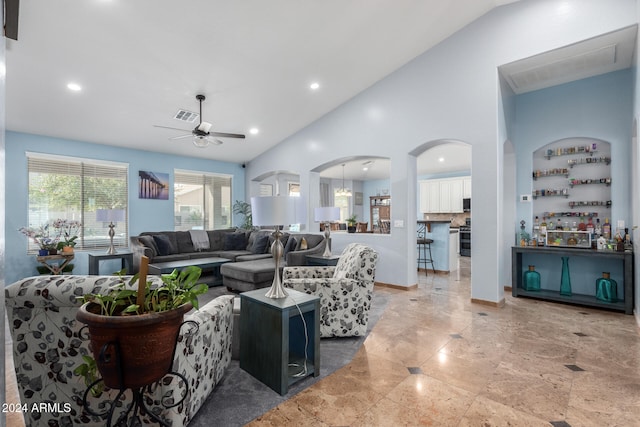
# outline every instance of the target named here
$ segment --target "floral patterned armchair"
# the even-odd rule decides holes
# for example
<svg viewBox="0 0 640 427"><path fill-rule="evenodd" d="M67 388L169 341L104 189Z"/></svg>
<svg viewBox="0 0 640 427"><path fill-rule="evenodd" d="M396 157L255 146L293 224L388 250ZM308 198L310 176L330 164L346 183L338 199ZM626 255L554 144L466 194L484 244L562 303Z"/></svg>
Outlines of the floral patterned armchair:
<svg viewBox="0 0 640 427"><path fill-rule="evenodd" d="M337 265L329 267L285 267L283 273L283 286L318 296L320 300L321 311L320 316L320 337L334 337L361 336L366 334L373 291L376 265L378 256L377 252L368 246L356 243L350 243L344 250Z"/></svg>
<svg viewBox="0 0 640 427"><path fill-rule="evenodd" d="M81 304L77 297L89 293L100 293L119 282L119 278L111 276L39 276L25 278L5 288L5 303L13 344L13 356L21 402L27 408L46 403L52 404L54 410L41 412L28 410L24 413L26 426L105 426L105 421L86 412L81 403L86 387L83 378L73 374L76 367L84 362L81 356L89 354L89 342L80 330L84 325L76 320L76 313ZM174 426L183 426L188 423L223 376L231 360L233 296L220 296L194 312L185 316L185 320L195 321L198 325L196 333L188 334L188 326L184 325L179 336L172 370L184 376L188 384L169 374L152 386L153 393L146 403L157 416ZM108 390L100 398L88 398L92 410L102 413L106 409L100 406L107 400L113 400L118 390ZM178 405L169 409L159 405L159 401L177 403L185 393L186 386L190 394ZM162 280L157 276L149 276L155 284ZM150 422L147 416L141 416L143 424ZM131 395L127 392L125 402L130 403Z"/></svg>

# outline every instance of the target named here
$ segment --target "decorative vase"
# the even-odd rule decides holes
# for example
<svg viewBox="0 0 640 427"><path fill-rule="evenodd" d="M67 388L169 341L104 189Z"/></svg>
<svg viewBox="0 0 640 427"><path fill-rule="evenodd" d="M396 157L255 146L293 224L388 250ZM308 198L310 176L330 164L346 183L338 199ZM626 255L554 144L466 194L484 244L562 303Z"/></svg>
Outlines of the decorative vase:
<svg viewBox="0 0 640 427"><path fill-rule="evenodd" d="M122 390L128 388L135 389L151 384L165 376L172 368L174 351L184 315L193 307L189 302L171 311L125 316L108 316L97 314L100 310L96 303L88 302L81 306L76 315L77 320L87 325L94 359L105 385L110 388Z"/></svg>
<svg viewBox="0 0 640 427"><path fill-rule="evenodd" d="M57 249L53 248L48 250L49 255L57 255L58 252Z"/></svg>
<svg viewBox="0 0 640 427"><path fill-rule="evenodd" d="M540 274L535 270L535 266L529 265L528 271L525 271L523 279L524 285L524 289L527 291L540 291Z"/></svg>
<svg viewBox="0 0 640 427"><path fill-rule="evenodd" d="M617 282L610 278L610 272L602 272L603 277L596 280L596 299L607 302L617 302Z"/></svg>
<svg viewBox="0 0 640 427"><path fill-rule="evenodd" d="M49 255L49 251L46 249L39 249L38 254L38 256L47 256Z"/></svg>
<svg viewBox="0 0 640 427"><path fill-rule="evenodd" d="M73 254L74 252L74 248L71 246L64 246L62 249L63 254Z"/></svg>
<svg viewBox="0 0 640 427"><path fill-rule="evenodd" d="M562 269L561 278L560 291L560 295L569 296L573 295L572 294L570 277L569 266L569 257L562 257Z"/></svg>

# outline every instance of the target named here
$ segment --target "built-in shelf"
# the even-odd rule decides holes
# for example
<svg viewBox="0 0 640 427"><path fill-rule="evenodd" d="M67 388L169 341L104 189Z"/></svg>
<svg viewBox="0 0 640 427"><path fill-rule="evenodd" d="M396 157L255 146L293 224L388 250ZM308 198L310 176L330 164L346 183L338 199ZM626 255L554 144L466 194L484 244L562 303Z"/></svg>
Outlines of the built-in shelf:
<svg viewBox="0 0 640 427"><path fill-rule="evenodd" d="M570 179L569 182L570 187L572 188L575 186L582 185L603 184L607 186L611 186L611 180L610 176L605 178L593 179Z"/></svg>
<svg viewBox="0 0 640 427"><path fill-rule="evenodd" d="M602 156L603 157L587 157L576 159L572 159L568 161L569 168L573 168L574 166L590 164L599 163L604 163L608 166L611 162L611 158Z"/></svg>

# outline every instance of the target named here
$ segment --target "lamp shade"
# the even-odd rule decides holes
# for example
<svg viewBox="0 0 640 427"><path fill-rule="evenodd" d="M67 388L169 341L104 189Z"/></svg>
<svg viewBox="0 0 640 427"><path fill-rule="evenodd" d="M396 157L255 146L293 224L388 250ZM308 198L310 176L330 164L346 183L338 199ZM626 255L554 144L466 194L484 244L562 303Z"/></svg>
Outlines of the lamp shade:
<svg viewBox="0 0 640 427"><path fill-rule="evenodd" d="M340 219L340 207L318 207L314 209L314 218L315 222L335 221Z"/></svg>
<svg viewBox="0 0 640 427"><path fill-rule="evenodd" d="M125 209L97 209L96 212L96 221L105 222L121 222L125 220Z"/></svg>
<svg viewBox="0 0 640 427"><path fill-rule="evenodd" d="M294 224L302 224L306 223L306 207L303 198L299 197L285 196L270 196L266 197L251 197L251 208L253 224L257 226L276 226Z"/></svg>

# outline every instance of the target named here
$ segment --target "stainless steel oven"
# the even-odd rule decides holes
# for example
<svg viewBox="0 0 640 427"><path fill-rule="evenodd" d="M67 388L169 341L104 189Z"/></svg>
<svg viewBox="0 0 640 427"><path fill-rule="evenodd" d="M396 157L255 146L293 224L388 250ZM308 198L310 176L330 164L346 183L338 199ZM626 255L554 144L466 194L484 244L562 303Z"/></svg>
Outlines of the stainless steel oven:
<svg viewBox="0 0 640 427"><path fill-rule="evenodd" d="M460 253L460 256L464 256L471 257L471 228L470 219L467 219L465 226L461 226L459 229Z"/></svg>

